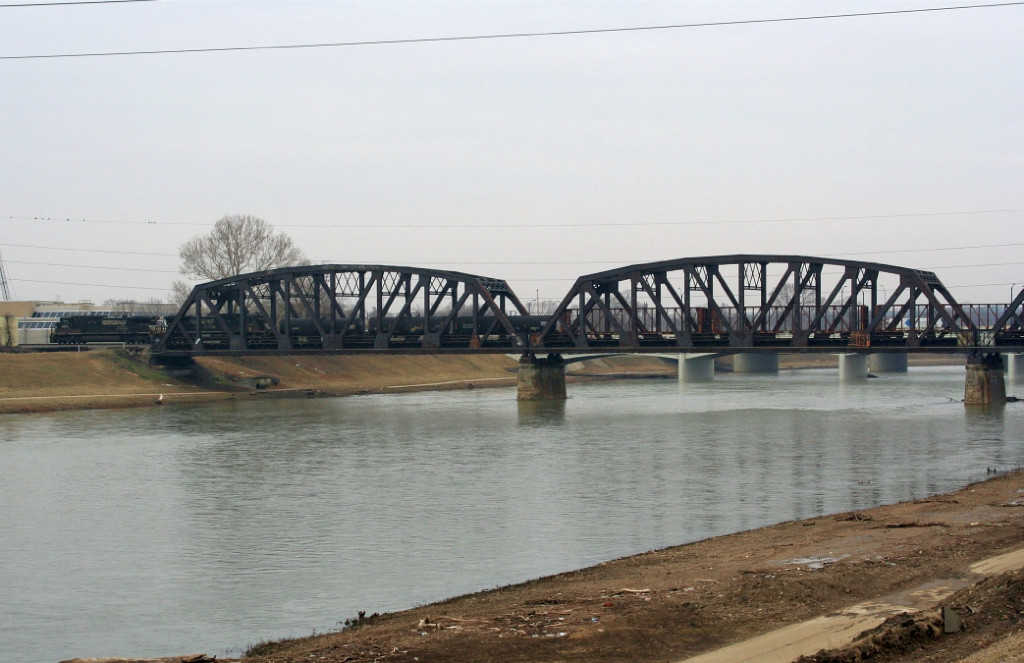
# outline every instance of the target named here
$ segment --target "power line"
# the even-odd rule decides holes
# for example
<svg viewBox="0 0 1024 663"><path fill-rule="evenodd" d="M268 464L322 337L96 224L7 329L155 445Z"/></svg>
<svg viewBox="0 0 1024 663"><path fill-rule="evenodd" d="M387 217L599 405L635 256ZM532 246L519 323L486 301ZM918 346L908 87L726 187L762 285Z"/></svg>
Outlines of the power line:
<svg viewBox="0 0 1024 663"><path fill-rule="evenodd" d="M24 279L9 279L15 282L88 287L141 290L155 292L171 292L170 288L119 285L76 282ZM949 285L945 286L950 290L983 287L1009 286L1018 283L1004 282L996 283L971 284ZM513 280L535 282L572 282L576 277L560 278L509 279ZM554 297L545 295L544 299L561 299L564 293ZM971 267L971 265L964 265L961 267ZM451 264L465 264L463 263L447 263ZM154 270L138 270L142 271L156 271ZM1008 264L1020 264L1018 263L1004 263Z"/></svg>
<svg viewBox="0 0 1024 663"><path fill-rule="evenodd" d="M155 273L168 274L179 274L178 270L166 270L135 268L119 267L100 265L81 265L43 262L23 261L12 260L7 263L53 267L59 267L83 269L96 269L118 271L125 271Z"/></svg>
<svg viewBox="0 0 1024 663"><path fill-rule="evenodd" d="M320 224L286 223L271 224L276 228L361 229L396 229L407 230L430 229L467 229L478 230L501 229L544 228L643 227L656 226L660 227L741 224L765 224L786 223L907 219L950 216L989 215L1024 212L1024 208L921 212L890 214L812 217L792 217L710 220L654 221L624 221L569 223L533 223L469 224L444 223L411 225L395 224ZM125 225L213 227L213 223L206 222L148 221L127 221L62 217L8 215L0 218L12 221L23 221L65 223L85 223Z"/></svg>
<svg viewBox="0 0 1024 663"><path fill-rule="evenodd" d="M550 37L670 30L820 20L977 9L993 8L1024 5L1024 2L1004 2L975 5L967 5L806 16L759 19L748 19L680 24L535 32L528 32L436 37L272 45L143 50L0 56L0 60L18 60L174 54L282 50L398 45Z"/></svg>
<svg viewBox="0 0 1024 663"><path fill-rule="evenodd" d="M44 246L2 243L1 246L20 248L66 251L90 253L97 253L127 255L134 255L168 257L179 257L178 254L113 250L75 248Z"/></svg>
<svg viewBox="0 0 1024 663"><path fill-rule="evenodd" d="M620 265L622 261L598 260L591 261L457 261L416 263L420 266L433 265L460 266L484 265L495 266L548 266L571 265ZM160 274L180 274L179 270L169 270L121 267L102 265L90 265L12 260L3 261L0 255L0 269L5 264L13 264L81 269L140 272ZM1022 266L1024 262L1011 262L929 266L921 268L932 271L937 270L962 269L985 267Z"/></svg>
<svg viewBox="0 0 1024 663"><path fill-rule="evenodd" d="M69 282L27 279L11 279L21 283L34 283L54 285L62 285L104 288L127 289L165 292L169 292L171 288L161 288L134 286L103 284L77 282Z"/></svg>
<svg viewBox="0 0 1024 663"><path fill-rule="evenodd" d="M1024 264L1021 262L1007 262L1005 263L985 263L981 264L959 265L930 266L923 268L931 271L938 270L988 267L1020 266Z"/></svg>
<svg viewBox="0 0 1024 663"><path fill-rule="evenodd" d="M1004 244L988 245L962 246L924 249L911 249L889 250L843 253L833 254L833 257L854 256L866 256L882 254L921 253L962 250L983 249L1024 246L1024 243L1002 243Z"/></svg>
<svg viewBox="0 0 1024 663"><path fill-rule="evenodd" d="M1024 243L1001 243L999 244L925 248L852 252L829 254L831 258L890 254L924 253L967 250L1003 248L1024 246ZM631 264L627 262L606 260L572 261L427 261L418 264L422 266L435 265L459 266L466 265L542 265ZM5 243L0 243L0 247L6 247L107 254L170 257L180 257L176 254L99 249L91 249ZM365 264L364 260L359 264Z"/></svg>
<svg viewBox="0 0 1024 663"><path fill-rule="evenodd" d="M0 8L32 8L57 6L80 5L114 4L144 2L154 2L158 0L66 0L62 1L33 3L4 3L0 4Z"/></svg>

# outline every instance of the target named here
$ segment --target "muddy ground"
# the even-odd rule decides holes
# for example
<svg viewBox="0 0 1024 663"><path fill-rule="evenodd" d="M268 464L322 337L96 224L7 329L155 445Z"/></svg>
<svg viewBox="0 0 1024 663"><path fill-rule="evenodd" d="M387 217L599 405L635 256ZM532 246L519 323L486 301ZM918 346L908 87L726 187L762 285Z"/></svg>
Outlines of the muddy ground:
<svg viewBox="0 0 1024 663"><path fill-rule="evenodd" d="M350 627L334 634L258 646L248 654L255 663L279 663L316 660L329 663L410 662L596 662L676 661L803 620L934 580L963 574L971 562L1024 546L1024 474L1018 471L949 494L901 504L783 524L613 561L591 568L459 598L403 612L380 616L350 615ZM964 632L936 637L896 637L873 658L822 658L810 660L853 660L954 662L997 642L1024 627L1024 576L1018 573L995 577L948 600L964 621Z"/></svg>

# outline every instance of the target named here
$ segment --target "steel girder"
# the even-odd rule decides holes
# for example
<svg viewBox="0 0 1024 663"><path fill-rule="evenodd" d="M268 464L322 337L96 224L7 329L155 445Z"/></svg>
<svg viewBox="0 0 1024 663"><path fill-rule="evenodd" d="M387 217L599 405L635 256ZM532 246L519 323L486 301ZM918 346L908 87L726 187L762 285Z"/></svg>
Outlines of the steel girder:
<svg viewBox="0 0 1024 663"><path fill-rule="evenodd" d="M526 347L528 339L514 328L509 316L526 314L526 309L504 280L456 272L397 266L328 264L284 268L241 275L197 285L152 348L157 354L181 354L279 352L310 350L429 350L486 347L490 344L513 351Z"/></svg>
<svg viewBox="0 0 1024 663"><path fill-rule="evenodd" d="M579 277L535 341L537 349L561 350L591 348L654 349L699 351L703 348L771 349L830 347L920 348L978 346L978 329L934 273L884 264L789 255L731 255L680 259L634 265Z"/></svg>
<svg viewBox="0 0 1024 663"><path fill-rule="evenodd" d="M986 341L991 341L991 345L998 346L1024 346L1024 288L1022 288L992 326L991 330L983 333Z"/></svg>

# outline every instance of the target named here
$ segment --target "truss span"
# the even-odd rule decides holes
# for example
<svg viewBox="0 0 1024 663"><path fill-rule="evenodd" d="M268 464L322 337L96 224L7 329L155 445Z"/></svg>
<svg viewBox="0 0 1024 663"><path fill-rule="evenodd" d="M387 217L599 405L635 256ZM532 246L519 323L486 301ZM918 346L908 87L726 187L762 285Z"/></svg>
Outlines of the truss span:
<svg viewBox="0 0 1024 663"><path fill-rule="evenodd" d="M579 277L535 340L534 347L552 351L606 350L616 348L638 351L787 350L803 351L833 348L872 348L876 351L937 350L1005 344L1021 346L1021 317L1012 305L1006 309L996 328L980 326L974 311L965 311L933 272L875 263L790 255L728 255L690 258L634 265Z"/></svg>
<svg viewBox="0 0 1024 663"><path fill-rule="evenodd" d="M1024 350L1024 289L1008 304L959 304L935 273L885 264L791 255L726 255L637 264L579 277L552 315L532 315L504 280L457 272L397 266L333 264L282 268L199 284L153 345L154 354L166 356L312 352L544 353L671 352L733 353L754 351L991 352Z"/></svg>
<svg viewBox="0 0 1024 663"><path fill-rule="evenodd" d="M526 348L530 325L539 330L546 318L532 321L526 309L504 280L457 272L397 266L328 264L285 268L236 276L197 285L154 345L154 352L165 356L219 353L245 354L262 352L281 353L300 351L458 351Z"/></svg>

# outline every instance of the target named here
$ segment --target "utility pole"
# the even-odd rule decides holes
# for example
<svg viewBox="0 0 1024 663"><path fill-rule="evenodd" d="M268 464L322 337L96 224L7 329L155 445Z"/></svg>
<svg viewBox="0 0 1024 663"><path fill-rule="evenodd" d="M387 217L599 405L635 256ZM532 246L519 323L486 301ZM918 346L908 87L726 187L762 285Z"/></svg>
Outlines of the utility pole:
<svg viewBox="0 0 1024 663"><path fill-rule="evenodd" d="M0 253L0 296L2 296L2 301L11 301L11 296L5 271L3 262L2 253Z"/></svg>

